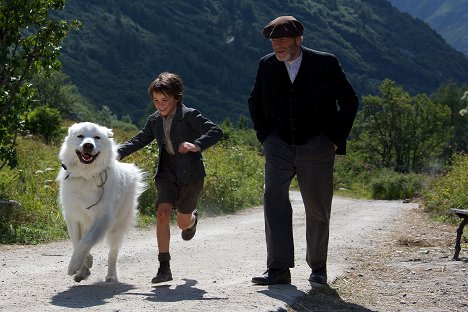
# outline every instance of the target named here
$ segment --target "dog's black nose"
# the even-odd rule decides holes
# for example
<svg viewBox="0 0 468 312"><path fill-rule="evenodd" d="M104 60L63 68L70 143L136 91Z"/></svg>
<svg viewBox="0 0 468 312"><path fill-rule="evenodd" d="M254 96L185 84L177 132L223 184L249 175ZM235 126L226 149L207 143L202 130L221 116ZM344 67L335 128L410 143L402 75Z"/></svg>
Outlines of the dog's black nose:
<svg viewBox="0 0 468 312"><path fill-rule="evenodd" d="M85 143L83 146L83 151L84 153L88 153L88 154L92 153L93 149L94 149L94 145L90 143Z"/></svg>

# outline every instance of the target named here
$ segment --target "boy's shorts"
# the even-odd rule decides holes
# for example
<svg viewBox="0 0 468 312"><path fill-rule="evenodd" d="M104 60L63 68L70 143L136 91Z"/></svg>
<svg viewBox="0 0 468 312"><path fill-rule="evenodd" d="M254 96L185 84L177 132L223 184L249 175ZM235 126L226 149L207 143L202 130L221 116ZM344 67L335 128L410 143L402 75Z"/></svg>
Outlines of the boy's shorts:
<svg viewBox="0 0 468 312"><path fill-rule="evenodd" d="M193 212L196 208L199 196L203 188L204 183L204 179L199 180L189 184L178 184L172 181L162 178L156 178L155 184L156 184L157 195L156 206L157 206L161 203L172 203L174 208L179 212L185 214L189 214Z"/></svg>

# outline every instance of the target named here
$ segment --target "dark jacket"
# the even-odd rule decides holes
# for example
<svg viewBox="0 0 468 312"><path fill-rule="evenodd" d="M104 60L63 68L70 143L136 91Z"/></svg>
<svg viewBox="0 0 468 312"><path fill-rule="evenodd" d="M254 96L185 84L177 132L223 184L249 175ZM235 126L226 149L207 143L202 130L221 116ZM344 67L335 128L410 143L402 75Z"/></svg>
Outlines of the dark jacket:
<svg viewBox="0 0 468 312"><path fill-rule="evenodd" d="M274 53L268 54L260 60L255 82L248 101L250 112L259 141L263 142L271 132L276 132L287 144L302 144L317 134L322 133L332 140L337 147L336 154L346 154L346 140L350 132L359 104L357 96L352 86L347 79L336 57L331 54L302 47L302 61L297 75L293 83L290 82L287 70L284 62L278 61Z"/></svg>
<svg viewBox="0 0 468 312"><path fill-rule="evenodd" d="M203 163L201 152L189 152L183 155L177 151L180 144L184 142L189 142L199 146L202 151L213 145L221 139L223 135L222 129L203 116L198 110L184 106L183 104L178 104L176 110L171 126L170 134L172 143L174 147L177 166L176 171L177 182L181 184L186 184L202 178L206 175ZM118 153L121 159L151 143L156 138L159 150L159 155L158 160L160 160L163 149L163 142L164 134L162 117L158 112L154 112L148 119L143 129L135 136L118 147ZM159 166L155 176L157 176L160 168Z"/></svg>

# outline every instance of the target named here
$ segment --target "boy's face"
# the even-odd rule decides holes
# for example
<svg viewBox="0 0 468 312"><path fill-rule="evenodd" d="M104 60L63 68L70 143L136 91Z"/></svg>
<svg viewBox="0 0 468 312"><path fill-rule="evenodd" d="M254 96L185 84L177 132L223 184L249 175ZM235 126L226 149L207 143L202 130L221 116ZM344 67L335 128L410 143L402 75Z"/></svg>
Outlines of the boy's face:
<svg viewBox="0 0 468 312"><path fill-rule="evenodd" d="M153 102L155 107L159 112L161 116L170 116L175 110L177 104L177 100L171 95L166 95L163 93L153 92L152 95Z"/></svg>

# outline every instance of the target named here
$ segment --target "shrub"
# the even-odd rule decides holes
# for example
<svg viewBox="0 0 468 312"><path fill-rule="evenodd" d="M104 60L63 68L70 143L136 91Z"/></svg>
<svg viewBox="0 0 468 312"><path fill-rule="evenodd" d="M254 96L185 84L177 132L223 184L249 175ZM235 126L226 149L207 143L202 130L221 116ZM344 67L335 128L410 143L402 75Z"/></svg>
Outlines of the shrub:
<svg viewBox="0 0 468 312"><path fill-rule="evenodd" d="M47 145L40 141L30 140L19 138L18 147L19 164L15 169L3 169L0 173L0 197L18 202L19 206L13 206L9 209L0 209L0 243L19 243L32 244L45 242L67 237L66 228L57 199L58 187L55 181L60 165L57 156L59 147Z"/></svg>
<svg viewBox="0 0 468 312"><path fill-rule="evenodd" d="M33 109L28 115L26 119L25 128L27 130L32 134L37 135L42 137L46 143L57 142L62 136L61 128L62 122L62 118L59 111L56 109L45 106L40 106Z"/></svg>
<svg viewBox="0 0 468 312"><path fill-rule="evenodd" d="M28 140L21 137L18 142L19 165L14 169L5 169L0 172L0 200L11 199L20 204L9 209L0 209L0 243L17 243L32 244L50 241L67 237L67 232L58 201L58 185L55 180L60 167L60 163L57 156L59 151L58 144L48 145L38 140ZM198 208L203 213L209 214L230 213L246 208L261 204L263 195L263 177L264 159L255 149L245 145L234 145L220 143L204 152L206 170L205 187L198 204ZM147 189L139 199L139 224L143 225L154 222L156 213L154 205L156 194L154 183L155 166L158 153L156 142L129 156L123 160L134 163L146 172ZM116 142L126 141L137 132L135 131L126 132L121 129L115 129Z"/></svg>
<svg viewBox="0 0 468 312"><path fill-rule="evenodd" d="M468 183L468 154L459 154L454 157L452 165L447 173L439 178L434 180L428 187L423 190L422 195L422 204L427 212L431 214L431 216L441 218L447 220L451 219L450 208L468 209L468 193L467 189Z"/></svg>
<svg viewBox="0 0 468 312"><path fill-rule="evenodd" d="M395 172L388 170L382 170L378 175L371 179L370 185L371 191L371 195L373 199L382 199L386 200L403 199L414 198L423 185L423 180L422 175L412 174L404 174Z"/></svg>
<svg viewBox="0 0 468 312"><path fill-rule="evenodd" d="M359 154L354 152L350 152L345 156L337 156L335 160L334 173L334 189L340 191L346 191L346 195L352 195L358 197L369 197L369 185L362 182L369 181L374 169L374 167L365 162Z"/></svg>
<svg viewBox="0 0 468 312"><path fill-rule="evenodd" d="M220 144L204 152L207 175L205 179L205 186L199 201L199 209L209 214L230 213L246 208L261 204L263 197L263 189L264 177L263 175L264 163L263 157L254 150L243 146L228 146Z"/></svg>

